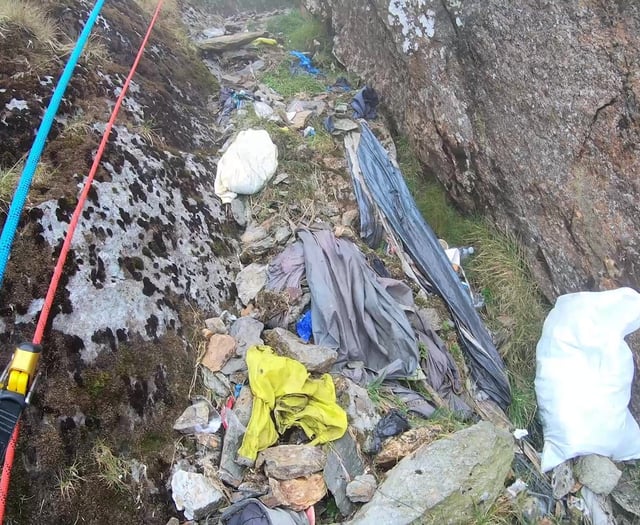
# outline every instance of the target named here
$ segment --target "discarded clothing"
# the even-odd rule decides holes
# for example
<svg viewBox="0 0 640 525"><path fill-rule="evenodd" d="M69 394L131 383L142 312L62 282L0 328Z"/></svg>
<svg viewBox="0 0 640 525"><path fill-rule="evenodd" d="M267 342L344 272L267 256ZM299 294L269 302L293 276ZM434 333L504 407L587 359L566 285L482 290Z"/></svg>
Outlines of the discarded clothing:
<svg viewBox="0 0 640 525"><path fill-rule="evenodd" d="M548 471L566 460L580 455L597 454L620 461L640 458L640 429L628 408L634 369L633 355L624 338L640 327L640 294L630 287L602 292L586 292L564 295L558 298L555 306L546 319L536 351L536 373L535 386L544 432L544 446L542 456L542 471Z"/></svg>
<svg viewBox="0 0 640 525"><path fill-rule="evenodd" d="M249 382L254 398L251 417L238 454L241 462L252 464L256 459L258 452L267 448L277 441L279 434L294 426L300 426L310 440L311 445L321 444L343 437L347 427L347 416L343 409L336 404L335 386L330 375L325 373L320 379L311 379L307 370L301 363L292 359L275 355L269 346L254 346L248 349L246 359L248 368Z"/></svg>
<svg viewBox="0 0 640 525"><path fill-rule="evenodd" d="M369 120L377 118L377 108L379 101L377 94L374 89L368 86L366 86L356 94L351 104L351 105L354 110L354 118L360 118Z"/></svg>
<svg viewBox="0 0 640 525"><path fill-rule="evenodd" d="M336 238L331 231L323 230L317 231L301 230L297 233L302 242L307 281L312 297L312 325L315 344L338 350L336 368L340 369L351 362L362 362L373 378L380 375L390 378L410 377L414 372L418 364L417 343L411 326L395 294L407 292L408 287L399 281L391 280L383 284L367 264L364 256L352 241Z"/></svg>
<svg viewBox="0 0 640 525"><path fill-rule="evenodd" d="M275 173L278 165L278 148L272 141L267 131L263 130L248 129L240 132L236 138L218 162L215 183L215 194L221 198L223 203L230 203L238 194L251 195L259 192Z"/></svg>
<svg viewBox="0 0 640 525"><path fill-rule="evenodd" d="M460 286L459 280L435 234L419 212L399 170L367 125L363 121L361 135L353 134L345 139L353 179L359 181L361 187L354 185L362 216L373 215L373 209L363 213L362 207L373 205L385 217L394 233L400 239L416 268L417 275L422 285L434 290L444 299L454 318L473 378L479 387L494 401L504 409L511 401L510 389L503 361L496 349L469 296ZM360 196L365 193L370 197L360 202Z"/></svg>
<svg viewBox="0 0 640 525"><path fill-rule="evenodd" d="M334 83L326 89L331 92L346 92L351 91L352 87L348 81L345 77L338 77Z"/></svg>
<svg viewBox="0 0 640 525"><path fill-rule="evenodd" d="M296 324L296 331L301 340L308 344L312 336L312 329L311 312L309 309L303 316Z"/></svg>
<svg viewBox="0 0 640 525"><path fill-rule="evenodd" d="M220 520L223 525L309 525L309 521L304 512L296 512L292 510L280 508L271 509L265 506L260 500L250 498L236 503L225 510L220 517Z"/></svg>
<svg viewBox="0 0 640 525"><path fill-rule="evenodd" d="M221 108L218 115L217 124L220 125L226 121L234 110L241 108L246 100L252 100L252 97L243 90L237 91L228 87L224 87L220 89L219 102Z"/></svg>
<svg viewBox="0 0 640 525"><path fill-rule="evenodd" d="M396 410L391 410L384 416L380 420L377 424L374 430L373 450L374 454L379 452L385 439L402 433L407 431L410 427L406 417Z"/></svg>
<svg viewBox="0 0 640 525"><path fill-rule="evenodd" d="M317 75L321 72L312 65L312 61L308 56L301 52L297 51L291 51L289 54L299 59L298 67L302 68L308 73L313 75Z"/></svg>
<svg viewBox="0 0 640 525"><path fill-rule="evenodd" d="M263 37L259 37L257 38L251 42L251 45L258 46L258 45L262 45L277 46L278 43L276 39Z"/></svg>

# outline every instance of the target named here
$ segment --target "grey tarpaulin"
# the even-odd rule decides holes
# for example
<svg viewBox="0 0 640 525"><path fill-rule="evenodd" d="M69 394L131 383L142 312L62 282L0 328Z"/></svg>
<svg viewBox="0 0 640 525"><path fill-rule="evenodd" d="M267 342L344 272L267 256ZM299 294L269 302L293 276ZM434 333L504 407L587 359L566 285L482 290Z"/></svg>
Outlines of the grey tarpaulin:
<svg viewBox="0 0 640 525"><path fill-rule="evenodd" d="M389 378L410 377L417 369L419 356L417 342L411 325L398 299L411 293L407 286L400 282L389 279L381 280L368 265L362 252L350 241L336 238L330 230L299 230L298 235L301 241L304 267L300 255L300 246L292 245L275 258L269 266L267 289L282 290L295 286L305 272L312 298L312 323L314 342L319 345L336 349L339 353L336 367L348 376L351 369L358 374L358 367L345 366L360 362L368 372L367 377L383 376Z"/></svg>
<svg viewBox="0 0 640 525"><path fill-rule="evenodd" d="M271 509L265 506L261 501L251 498L239 502L226 509L221 516L220 522L225 525L308 525L309 521L304 513L281 508Z"/></svg>
<svg viewBox="0 0 640 525"><path fill-rule="evenodd" d="M377 208L386 219L394 232L402 242L406 251L412 260L424 285L432 288L444 299L452 313L468 360L472 375L478 386L503 408L509 405L511 399L509 385L503 362L469 297L461 288L459 281L436 236L419 212L399 170L365 122L361 122L362 134L344 141L348 148L355 145L360 173L352 173L353 178L361 178Z"/></svg>

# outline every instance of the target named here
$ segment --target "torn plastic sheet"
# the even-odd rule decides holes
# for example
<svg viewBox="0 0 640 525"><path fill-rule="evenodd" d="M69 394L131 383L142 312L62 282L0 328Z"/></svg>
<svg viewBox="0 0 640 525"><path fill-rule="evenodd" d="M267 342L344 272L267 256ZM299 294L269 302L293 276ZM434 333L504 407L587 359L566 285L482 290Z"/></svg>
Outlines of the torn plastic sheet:
<svg viewBox="0 0 640 525"><path fill-rule="evenodd" d="M506 408L511 400L510 389L503 362L493 343L470 298L459 285L459 279L437 238L418 210L400 171L365 122L361 122L362 134L354 133L346 137L345 144L353 179L360 182L360 192L356 183L354 185L362 215L373 216L371 209L363 215L360 194L367 193L369 202L363 201L368 205L373 204L385 219L393 232L401 241L415 268L415 273L422 286L434 291L444 299L453 316L472 375L478 387L502 408Z"/></svg>

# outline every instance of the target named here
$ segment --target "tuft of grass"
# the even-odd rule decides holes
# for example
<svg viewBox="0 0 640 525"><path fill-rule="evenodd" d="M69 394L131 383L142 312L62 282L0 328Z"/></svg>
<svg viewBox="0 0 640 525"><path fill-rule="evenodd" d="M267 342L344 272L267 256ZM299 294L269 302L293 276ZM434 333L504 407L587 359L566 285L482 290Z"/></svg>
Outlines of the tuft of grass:
<svg viewBox="0 0 640 525"><path fill-rule="evenodd" d="M304 15L298 10L293 10L288 13L272 18L267 24L267 30L274 35L282 37L286 48L292 50L297 50L302 52L323 51L330 45L330 36L326 24L319 19L309 15Z"/></svg>
<svg viewBox="0 0 640 525"><path fill-rule="evenodd" d="M13 25L26 32L32 40L44 46L47 46L55 50L59 48L58 33L58 29L55 21L50 18L43 7L34 2L19 0L0 0L0 26L6 28L9 24Z"/></svg>
<svg viewBox="0 0 640 525"><path fill-rule="evenodd" d="M314 76L304 73L292 75L289 66L290 62L285 61L276 69L268 72L262 77L261 81L287 99L299 95L306 94L311 96L323 93L326 89L324 84Z"/></svg>
<svg viewBox="0 0 640 525"><path fill-rule="evenodd" d="M130 488L127 481L130 476L129 464L124 460L114 455L112 451L106 443L102 441L98 441L94 447L92 452L93 458L97 466L99 472L98 476L106 485L110 489L120 492L128 492Z"/></svg>
<svg viewBox="0 0 640 525"><path fill-rule="evenodd" d="M80 465L76 460L73 464L66 468L59 471L56 475L56 482L62 498L63 500L70 501L77 491L78 491L79 485L86 481L80 474Z"/></svg>
<svg viewBox="0 0 640 525"><path fill-rule="evenodd" d="M24 158L8 168L0 168L0 210L7 212L20 175L22 170Z"/></svg>

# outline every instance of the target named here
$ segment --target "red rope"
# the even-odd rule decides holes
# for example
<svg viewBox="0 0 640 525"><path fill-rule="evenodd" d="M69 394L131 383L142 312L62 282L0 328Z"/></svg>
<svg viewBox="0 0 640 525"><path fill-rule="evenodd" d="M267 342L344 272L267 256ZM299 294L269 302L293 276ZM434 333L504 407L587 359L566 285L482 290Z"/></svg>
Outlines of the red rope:
<svg viewBox="0 0 640 525"><path fill-rule="evenodd" d="M67 231L48 290L43 307L40 313L33 339L33 343L37 344L41 342L48 319L53 301L57 290L71 242L95 175L98 169L103 154L118 113L143 53L162 6L164 0L158 0L158 3L136 57L113 109L89 173L86 179ZM0 523L3 522L11 474L20 424L18 422L7 449L0 482Z"/></svg>

